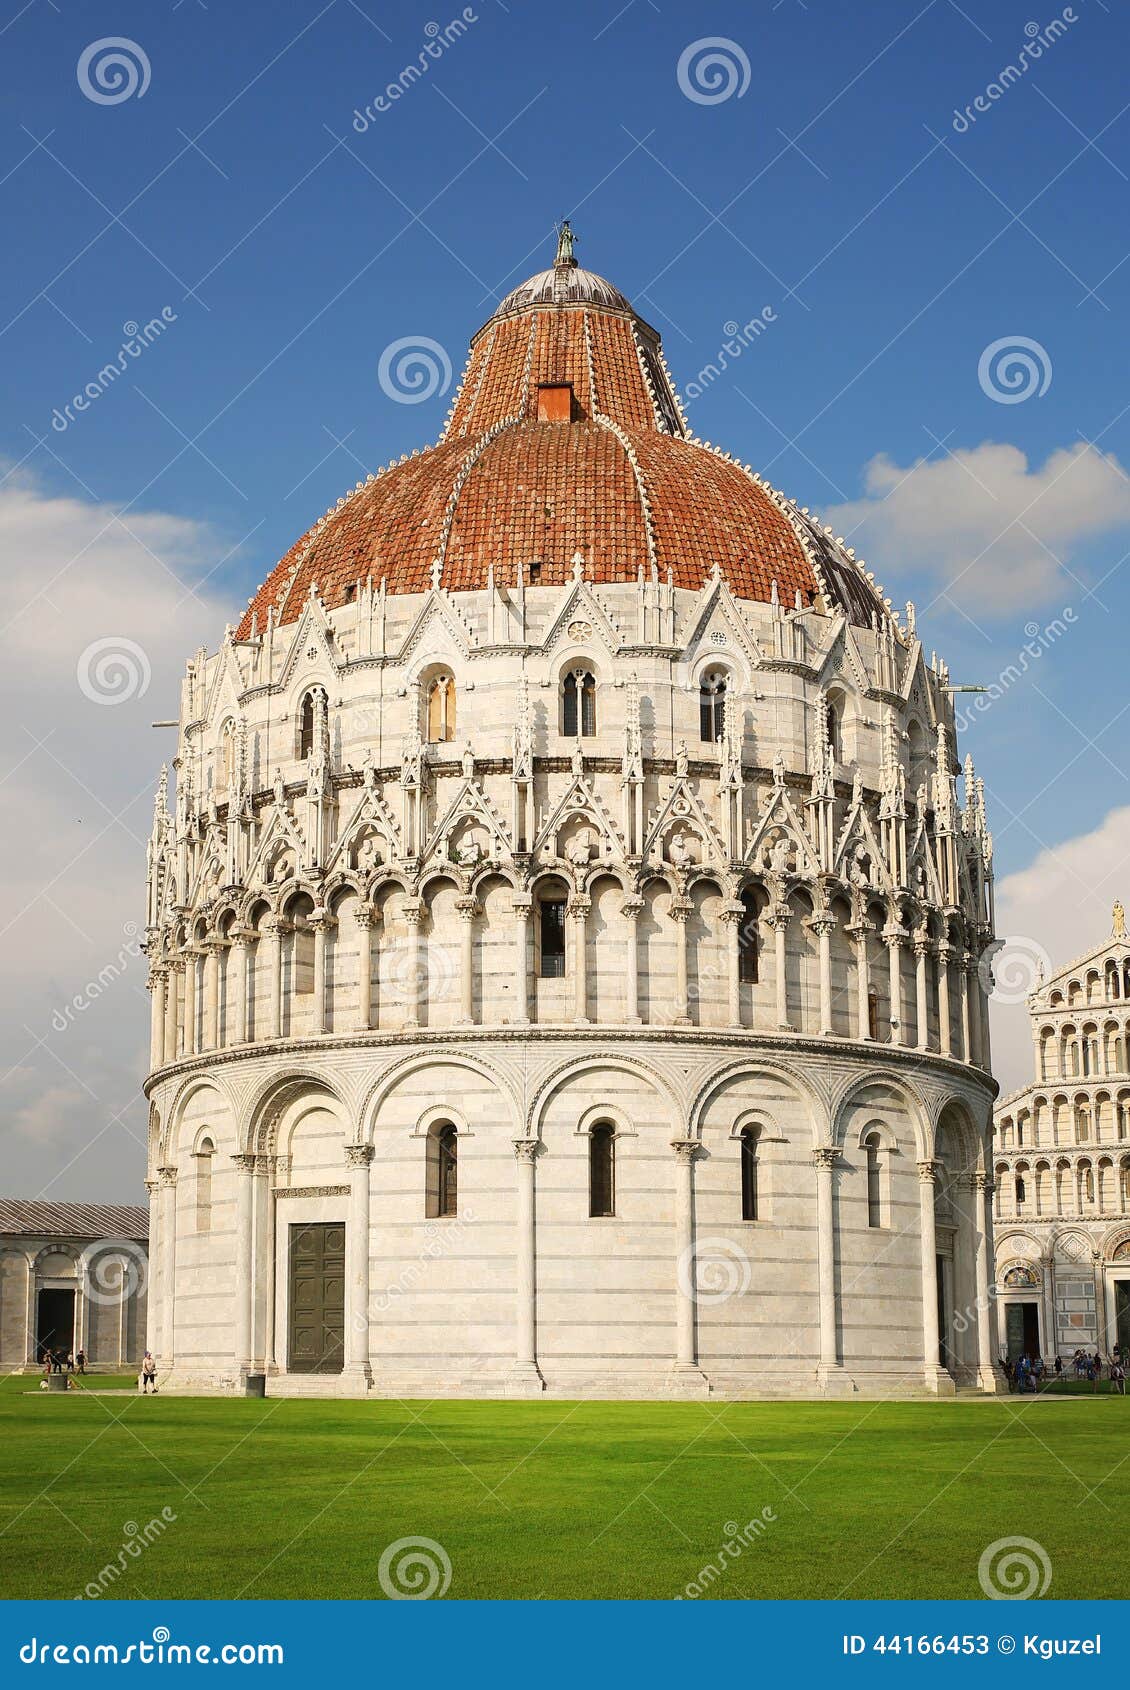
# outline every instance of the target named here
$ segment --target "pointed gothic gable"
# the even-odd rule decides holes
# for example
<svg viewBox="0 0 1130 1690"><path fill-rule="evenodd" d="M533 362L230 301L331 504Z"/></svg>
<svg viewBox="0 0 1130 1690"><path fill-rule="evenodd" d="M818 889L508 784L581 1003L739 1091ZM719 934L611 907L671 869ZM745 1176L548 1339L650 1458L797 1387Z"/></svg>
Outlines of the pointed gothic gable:
<svg viewBox="0 0 1130 1690"><path fill-rule="evenodd" d="M694 792L687 777L677 776L670 792L649 825L643 852L644 858L662 854L660 849L667 833L676 825L684 824L700 835L707 855L715 864L722 865L727 861L726 847L708 811Z"/></svg>
<svg viewBox="0 0 1130 1690"><path fill-rule="evenodd" d="M729 587L720 577L712 577L704 584L697 603L689 610L684 628L677 633L677 641L681 645L684 662L692 662L705 647L710 647L710 636L716 632L723 633L737 644L751 669L756 669L762 661L761 648L744 619ZM722 659L723 653L720 647L717 654Z"/></svg>
<svg viewBox="0 0 1130 1690"><path fill-rule="evenodd" d="M758 864L764 847L775 832L784 833L796 850L798 869L814 878L820 874L820 865L806 830L785 787L774 785L767 804L756 824L744 860L750 864Z"/></svg>
<svg viewBox="0 0 1130 1690"><path fill-rule="evenodd" d="M237 651L230 640L226 639L221 646L215 671L211 678L203 711L203 719L210 724L216 724L229 714L235 717L240 715L240 697L250 682L243 672Z"/></svg>
<svg viewBox="0 0 1130 1690"><path fill-rule="evenodd" d="M532 850L535 857L543 850L548 841L554 840L565 825L575 818L582 818L592 826L603 841L605 851L622 855L626 853L626 845L610 813L584 775L574 775L562 798L556 803L548 818L537 831Z"/></svg>
<svg viewBox="0 0 1130 1690"><path fill-rule="evenodd" d="M453 799L427 838L421 856L424 861L437 854L452 832L464 822L478 823L486 827L494 848L487 855L496 859L509 857L513 851L509 831L479 783L473 776L464 776Z"/></svg>
<svg viewBox="0 0 1130 1690"><path fill-rule="evenodd" d="M296 867L300 866L304 860L305 843L302 833L291 816L276 805L272 811L254 852L246 874L247 885L262 888L272 884L268 866L281 848L294 850Z"/></svg>
<svg viewBox="0 0 1130 1690"><path fill-rule="evenodd" d="M886 857L875 831L864 801L860 801L854 804L843 826L833 857L833 873L848 884L853 884L851 867L861 846L877 868L879 884L873 889L888 893L894 891L894 883Z"/></svg>
<svg viewBox="0 0 1130 1690"><path fill-rule="evenodd" d="M932 844L924 819L919 821L916 833L907 851L907 874L909 887L915 894L940 907L945 902ZM924 877L925 892L918 883L919 869Z"/></svg>
<svg viewBox="0 0 1130 1690"><path fill-rule="evenodd" d="M826 688L840 678L862 694L870 691L873 682L861 653L856 636L847 619L839 615L836 619L826 647L816 667L821 686Z"/></svg>
<svg viewBox="0 0 1130 1690"><path fill-rule="evenodd" d="M357 801L341 826L339 838L331 850L325 870L329 874L349 866L352 850L369 831L375 829L387 837L392 855L397 858L401 853L401 827L384 797L375 786L362 786Z"/></svg>
<svg viewBox="0 0 1130 1690"><path fill-rule="evenodd" d="M587 581L582 578L569 582L565 587L559 604L551 619L543 644L543 650L548 656L557 647L575 642L568 632L569 624L578 620L589 622L593 633L585 636L585 644L591 644L595 639L604 645L609 655L613 656L625 643L622 633Z"/></svg>
<svg viewBox="0 0 1130 1690"><path fill-rule="evenodd" d="M916 641L912 654L907 663L903 678L902 695L907 708L916 712L924 723L936 732L938 720L926 674L925 656L921 644Z"/></svg>
<svg viewBox="0 0 1130 1690"><path fill-rule="evenodd" d="M337 677L341 671L341 665L334 650L332 635L325 612L319 600L311 598L306 601L287 652L276 685L281 688L288 686L294 679L301 664L325 664L329 673Z"/></svg>
<svg viewBox="0 0 1130 1690"><path fill-rule="evenodd" d="M432 587L405 635L396 656L397 662L406 663L428 636L428 657L440 660L455 658L466 659L477 646L477 640L469 623L456 608L451 594L440 587Z"/></svg>

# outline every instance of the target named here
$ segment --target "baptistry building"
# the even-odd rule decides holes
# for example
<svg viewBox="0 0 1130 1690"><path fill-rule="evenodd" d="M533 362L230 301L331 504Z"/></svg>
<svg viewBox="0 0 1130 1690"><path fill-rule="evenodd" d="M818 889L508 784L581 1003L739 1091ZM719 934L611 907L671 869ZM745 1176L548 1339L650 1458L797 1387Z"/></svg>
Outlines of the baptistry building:
<svg viewBox="0 0 1130 1690"><path fill-rule="evenodd" d="M981 782L958 759L949 676L845 543L738 459L693 436L655 331L612 284L578 265L566 225L553 264L512 291L477 332L441 439L356 483L294 543L217 646L188 659L173 776L160 779L147 869L151 1032L149 1343L170 1388L291 1394L615 1397L906 1394L996 1389L987 999L993 938L992 851Z"/></svg>

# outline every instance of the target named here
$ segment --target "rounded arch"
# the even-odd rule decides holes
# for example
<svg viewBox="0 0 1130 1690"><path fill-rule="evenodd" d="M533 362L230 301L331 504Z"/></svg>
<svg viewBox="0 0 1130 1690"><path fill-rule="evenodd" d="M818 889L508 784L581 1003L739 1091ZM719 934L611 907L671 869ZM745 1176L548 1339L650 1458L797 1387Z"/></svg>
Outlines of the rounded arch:
<svg viewBox="0 0 1130 1690"><path fill-rule="evenodd" d="M560 1087L573 1079L596 1070L611 1070L633 1077L647 1080L657 1095L666 1101L670 1109L670 1122L673 1133L678 1130L682 1117L681 1100L675 1090L653 1064L641 1058L612 1053L573 1057L560 1064L544 1079L531 1099L526 1114L527 1136L541 1139L541 1129L545 1110L550 1100ZM602 1114L608 1115L609 1111L603 1108Z"/></svg>
<svg viewBox="0 0 1130 1690"><path fill-rule="evenodd" d="M347 1101L336 1087L321 1074L297 1070L270 1077L261 1087L247 1108L246 1117L247 1122L246 1139L239 1148L251 1154L269 1154L274 1151L279 1117L290 1104L301 1098L331 1099L348 1118L349 1110Z"/></svg>
<svg viewBox="0 0 1130 1690"><path fill-rule="evenodd" d="M846 1114L868 1087L880 1086L894 1093L906 1108L914 1134L917 1153L920 1160L929 1159L933 1154L934 1137L933 1126L926 1104L898 1074L879 1068L872 1068L843 1080L833 1095L829 1111L831 1127L831 1142L838 1147L843 1145Z"/></svg>
<svg viewBox="0 0 1130 1690"><path fill-rule="evenodd" d="M705 1078L692 1098L687 1114L688 1135L701 1139L703 1116L711 1101L720 1089L735 1079L760 1073L769 1074L790 1084L808 1110L814 1146L825 1141L823 1129L828 1119L824 1100L803 1074L799 1073L787 1063L758 1055L731 1061Z"/></svg>
<svg viewBox="0 0 1130 1690"><path fill-rule="evenodd" d="M442 1064L460 1067L493 1085L509 1106L515 1136L522 1136L522 1118L520 1105L509 1077L489 1061L446 1046L438 1046L434 1049L406 1056L384 1071L371 1085L362 1099L358 1113L358 1142L374 1144L377 1119L388 1094L403 1080L421 1068ZM440 1113L452 1119L450 1107L444 1106Z"/></svg>
<svg viewBox="0 0 1130 1690"><path fill-rule="evenodd" d="M159 1164L168 1164L188 1107L199 1092L210 1091L220 1098L237 1133L239 1116L233 1097L218 1075L211 1073L191 1075L182 1082L165 1114L163 1126L158 1134Z"/></svg>

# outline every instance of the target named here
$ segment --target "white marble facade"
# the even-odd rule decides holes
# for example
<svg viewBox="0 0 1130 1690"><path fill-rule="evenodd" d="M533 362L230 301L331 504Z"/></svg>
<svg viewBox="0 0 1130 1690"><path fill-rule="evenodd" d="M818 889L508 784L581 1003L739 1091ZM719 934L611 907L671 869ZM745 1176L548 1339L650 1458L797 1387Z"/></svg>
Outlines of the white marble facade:
<svg viewBox="0 0 1130 1690"><path fill-rule="evenodd" d="M991 1099L983 956L992 936L990 852L981 788L969 772L958 803L949 696L912 633L851 628L842 616L739 601L716 579L697 595L590 584L524 591L360 597L332 612L312 598L296 623L192 660L184 687L175 814L160 789L150 856L152 1345L175 1385L232 1388L250 1371L281 1391L623 1394L945 1390L964 1380L992 1388L996 1338L982 1315L992 1252L985 1155ZM288 1248L294 1226L319 1220L346 1228L344 1364L330 1376L289 1367ZM589 1215L590 1129L614 1129L614 1215ZM429 1158L448 1123L457 1133L457 1212L435 1215ZM578 668L594 678L594 732L565 737L563 687ZM742 1219L742 1129L756 1133L757 1219ZM726 684L723 731L703 739L703 680ZM546 932L543 903L564 905L562 957ZM436 724L437 678L455 720Z"/></svg>
<svg viewBox="0 0 1130 1690"><path fill-rule="evenodd" d="M1028 1000L1034 1047L1035 1082L1001 1100L995 1111L993 1143L996 1233L996 1289L1002 1342L1013 1355L1023 1349L1067 1360L1080 1348L1107 1356L1130 1345L1130 946L1120 903L1110 938L1039 984Z"/></svg>

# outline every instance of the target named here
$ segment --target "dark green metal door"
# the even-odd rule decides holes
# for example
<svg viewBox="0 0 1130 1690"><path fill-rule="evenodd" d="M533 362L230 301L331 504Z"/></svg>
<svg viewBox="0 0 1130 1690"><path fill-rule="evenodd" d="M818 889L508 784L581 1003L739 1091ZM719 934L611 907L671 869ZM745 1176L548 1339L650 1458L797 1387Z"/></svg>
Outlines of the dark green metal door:
<svg viewBox="0 0 1130 1690"><path fill-rule="evenodd" d="M343 1371L344 1321L345 1226L340 1223L291 1224L289 1231L289 1369L294 1372L325 1373Z"/></svg>

